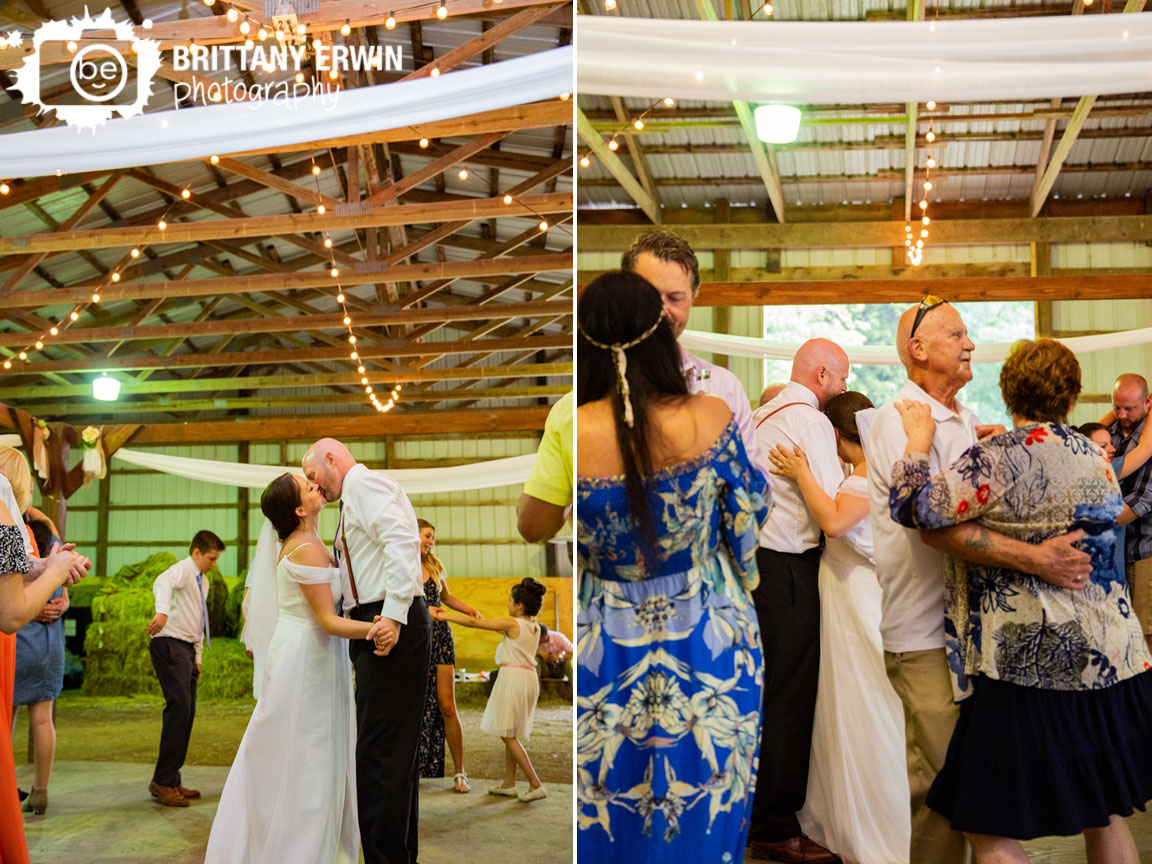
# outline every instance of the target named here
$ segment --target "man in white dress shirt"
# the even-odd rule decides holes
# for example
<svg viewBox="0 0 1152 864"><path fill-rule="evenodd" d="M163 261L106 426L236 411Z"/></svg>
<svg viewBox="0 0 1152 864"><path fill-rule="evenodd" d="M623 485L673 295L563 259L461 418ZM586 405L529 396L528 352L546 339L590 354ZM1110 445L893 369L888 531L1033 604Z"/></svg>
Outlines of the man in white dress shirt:
<svg viewBox="0 0 1152 864"><path fill-rule="evenodd" d="M200 798L200 792L182 786L181 770L185 761L195 715L197 686L201 668L205 637L210 638L207 608L209 581L205 576L216 564L225 547L219 537L211 531L200 530L191 541L189 557L173 565L157 577L154 583L155 615L146 629L150 638L150 656L165 699L159 752L149 792L166 806L188 807L188 799Z"/></svg>
<svg viewBox="0 0 1152 864"><path fill-rule="evenodd" d="M660 293L668 319L677 338L683 333L700 286L699 266L697 257L689 244L679 236L667 231L651 230L640 234L622 257L621 269L634 271L651 283ZM768 477L767 463L760 451L753 426L749 399L738 378L728 370L697 358L680 346L681 364L690 393L702 392L721 398L728 404L739 427L748 459Z"/></svg>
<svg viewBox="0 0 1152 864"><path fill-rule="evenodd" d="M788 862L829 862L838 858L802 833L796 814L805 802L819 667L819 610L818 571L823 538L820 526L809 511L794 479L778 477L773 489L774 508L761 531L757 559L761 585L752 593L761 627L764 655L764 694L759 779L753 805L749 838L752 856ZM767 453L777 445L802 448L818 484L832 497L846 475L837 455L835 431L822 409L829 399L845 391L850 362L842 348L827 339L805 341L795 355L789 384L753 414L760 451Z"/></svg>
<svg viewBox="0 0 1152 864"><path fill-rule="evenodd" d="M356 676L357 740L356 751L358 814L365 864L416 864L418 856L418 774L416 762L431 650L431 621L423 595L419 533L416 516L404 490L393 480L358 463L342 443L328 437L313 444L301 463L307 478L316 485L328 501L340 501L341 516L335 543L343 590L343 611L352 619L370 622L380 616L371 636L383 633L390 645L384 656L376 656L372 641L351 640L350 653Z"/></svg>
<svg viewBox="0 0 1152 864"><path fill-rule="evenodd" d="M911 400L928 404L937 427L929 456L932 473L950 465L980 438L1003 431L1002 426L983 426L955 397L971 378L971 353L974 349L958 310L940 298L931 296L904 312L898 324L896 346L909 378L893 398L878 409L865 443L877 577L883 591L881 630L888 677L903 704L906 724L907 767L911 798L912 830L910 864L960 864L964 855L964 840L943 817L926 807L926 795L944 760L958 715L945 650L945 553L991 565L1016 568L1069 588L1083 587L1071 580L1091 563L1089 555L1070 546L1083 532L1075 532L1032 546L995 533L974 522L923 533L900 526L890 518L889 495L892 466L903 454L908 439L894 402Z"/></svg>

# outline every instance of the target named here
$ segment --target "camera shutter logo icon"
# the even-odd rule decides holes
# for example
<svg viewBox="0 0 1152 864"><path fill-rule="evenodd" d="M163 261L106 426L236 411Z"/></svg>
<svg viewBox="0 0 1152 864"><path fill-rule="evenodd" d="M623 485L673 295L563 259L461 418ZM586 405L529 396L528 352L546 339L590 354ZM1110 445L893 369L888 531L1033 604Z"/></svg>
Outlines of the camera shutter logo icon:
<svg viewBox="0 0 1152 864"><path fill-rule="evenodd" d="M58 118L71 126L94 129L114 116L129 117L142 113L152 92L153 79L160 66L160 48L157 40L136 38L132 23L115 23L108 8L97 18L92 18L86 7L84 15L67 21L50 21L41 26L33 36L33 51L16 71L16 87L23 93L23 103L38 106L41 114L50 109L55 111ZM52 78L68 63L68 84L45 84L45 77Z"/></svg>

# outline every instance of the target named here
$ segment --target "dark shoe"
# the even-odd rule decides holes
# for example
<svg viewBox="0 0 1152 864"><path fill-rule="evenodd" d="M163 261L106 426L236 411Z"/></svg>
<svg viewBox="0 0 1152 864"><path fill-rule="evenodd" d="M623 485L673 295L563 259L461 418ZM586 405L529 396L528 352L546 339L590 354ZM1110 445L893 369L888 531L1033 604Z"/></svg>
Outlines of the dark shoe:
<svg viewBox="0 0 1152 864"><path fill-rule="evenodd" d="M153 798L159 799L160 803L166 806L181 807L185 807L189 806L188 800L181 794L178 787L168 787L159 785L154 782L150 782L148 787L149 791Z"/></svg>
<svg viewBox="0 0 1152 864"><path fill-rule="evenodd" d="M25 790L18 789L18 793L19 801L23 802L23 801L29 797L29 793L24 791Z"/></svg>
<svg viewBox="0 0 1152 864"><path fill-rule="evenodd" d="M32 813L35 815L42 815L45 813L48 803L47 789L39 789L33 786L29 795L23 806L23 811Z"/></svg>
<svg viewBox="0 0 1152 864"><path fill-rule="evenodd" d="M176 788L180 795L186 799L197 799L201 797L200 790L190 789L180 786L176 787Z"/></svg>
<svg viewBox="0 0 1152 864"><path fill-rule="evenodd" d="M840 861L838 856L810 839L804 833L784 841L770 842L752 841L748 844L751 857L763 860L781 862L788 864L833 864Z"/></svg>

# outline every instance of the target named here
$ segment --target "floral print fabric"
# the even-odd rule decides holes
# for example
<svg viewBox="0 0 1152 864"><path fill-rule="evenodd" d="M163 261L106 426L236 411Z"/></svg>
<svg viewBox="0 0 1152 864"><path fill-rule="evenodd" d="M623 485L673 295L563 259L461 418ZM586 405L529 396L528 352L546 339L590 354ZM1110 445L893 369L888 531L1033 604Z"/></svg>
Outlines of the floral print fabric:
<svg viewBox="0 0 1152 864"><path fill-rule="evenodd" d="M580 859L640 862L679 858L723 863L742 859L755 780L763 680L759 627L748 593L759 582L755 559L758 532L769 511L767 482L747 459L737 426L731 422L711 448L699 457L649 476L649 489L662 558L658 571L646 571L630 522L623 478L580 479L577 490L580 612L578 618L578 839Z"/></svg>
<svg viewBox="0 0 1152 864"><path fill-rule="evenodd" d="M890 496L891 517L907 527L932 529L977 519L988 529L1031 544L1080 528L1086 533L1081 546L1092 555L1093 576L1080 592L1059 588L1027 573L949 558L945 574L946 646L957 701L972 694L972 677L982 675L1022 686L1053 690L1079 690L1105 688L1150 668L1150 657L1131 606L1125 575L1115 553L1124 536L1114 523L1124 506L1112 468L1096 445L1063 424L1027 424L974 445L942 473L930 478L926 454L908 454L893 466Z"/></svg>

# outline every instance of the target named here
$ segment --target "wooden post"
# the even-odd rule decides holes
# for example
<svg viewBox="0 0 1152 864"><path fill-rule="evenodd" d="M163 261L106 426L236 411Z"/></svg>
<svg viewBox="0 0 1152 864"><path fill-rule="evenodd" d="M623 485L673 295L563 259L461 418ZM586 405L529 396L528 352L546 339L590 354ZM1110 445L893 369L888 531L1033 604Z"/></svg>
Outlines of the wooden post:
<svg viewBox="0 0 1152 864"><path fill-rule="evenodd" d="M237 563L237 573L243 572L249 566L249 522L250 490L246 487L240 487L238 497ZM248 464L250 460L249 447L249 442L245 441L239 443L238 460L241 464Z"/></svg>
<svg viewBox="0 0 1152 864"><path fill-rule="evenodd" d="M1051 276L1051 250L1049 242L1034 242L1030 244L1031 260L1031 276ZM1053 301L1047 300L1034 301L1034 310L1036 337L1051 336L1054 331L1053 308Z"/></svg>
<svg viewBox="0 0 1152 864"><path fill-rule="evenodd" d="M68 464L71 447L77 438L75 430L66 423L50 423L49 427L51 434L47 444L49 463L49 477L42 487L45 511L57 526L62 541L66 540L66 528Z"/></svg>
<svg viewBox="0 0 1152 864"><path fill-rule="evenodd" d="M106 577L109 573L107 558L108 554L110 497L110 486L113 473L110 469L99 483L97 523L96 564L96 575L100 577Z"/></svg>
<svg viewBox="0 0 1152 864"><path fill-rule="evenodd" d="M713 281L720 282L726 282L731 281L731 251L727 249L715 249L713 253ZM729 334L731 329L730 307L724 306L718 306L713 308L713 331L722 334ZM730 202L726 199L720 199L715 202L713 217L716 223L726 223L730 221ZM715 364L725 369L729 369L729 356L725 354L714 354L712 359Z"/></svg>

